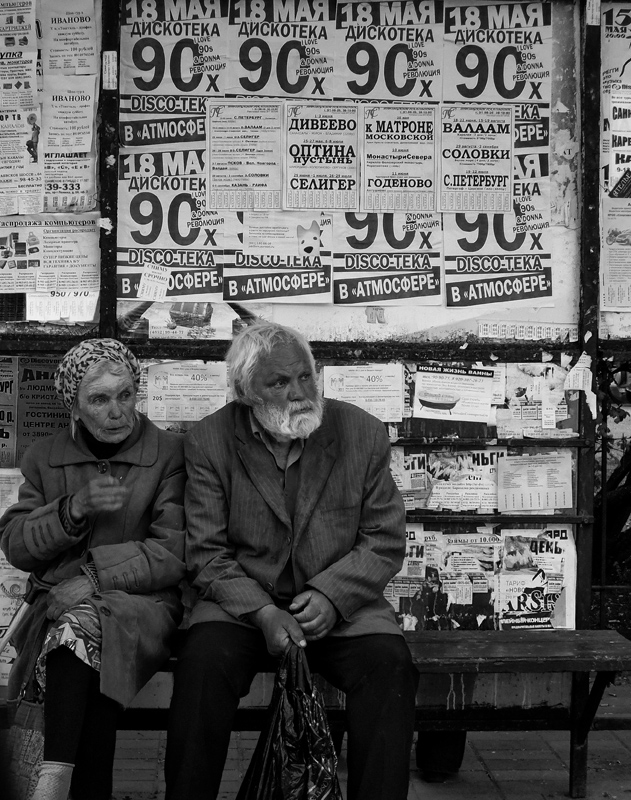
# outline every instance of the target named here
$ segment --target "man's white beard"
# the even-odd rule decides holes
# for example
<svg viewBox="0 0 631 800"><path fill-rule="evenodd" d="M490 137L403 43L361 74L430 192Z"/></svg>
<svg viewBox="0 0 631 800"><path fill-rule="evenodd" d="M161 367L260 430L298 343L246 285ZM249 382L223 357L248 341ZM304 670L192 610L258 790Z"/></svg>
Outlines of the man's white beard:
<svg viewBox="0 0 631 800"><path fill-rule="evenodd" d="M323 397L318 394L315 401L300 401L291 403L283 409L272 403L257 404L253 406L254 415L260 424L273 436L291 437L291 439L306 438L318 428L322 422L323 408Z"/></svg>

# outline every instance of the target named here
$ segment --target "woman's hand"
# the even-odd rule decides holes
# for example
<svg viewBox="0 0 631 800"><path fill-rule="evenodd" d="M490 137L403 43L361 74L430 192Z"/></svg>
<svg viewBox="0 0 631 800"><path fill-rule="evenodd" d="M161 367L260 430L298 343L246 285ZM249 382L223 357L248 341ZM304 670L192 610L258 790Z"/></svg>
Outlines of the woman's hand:
<svg viewBox="0 0 631 800"><path fill-rule="evenodd" d="M47 618L53 620L57 620L65 610L77 605L87 598L95 594L95 588L91 580L85 575L81 575L63 581L51 588L47 596Z"/></svg>
<svg viewBox="0 0 631 800"><path fill-rule="evenodd" d="M90 481L81 489L70 497L69 512L73 522L78 523L86 517L101 511L117 511L123 506L129 495L129 489L123 486L117 478L107 475L97 477Z"/></svg>

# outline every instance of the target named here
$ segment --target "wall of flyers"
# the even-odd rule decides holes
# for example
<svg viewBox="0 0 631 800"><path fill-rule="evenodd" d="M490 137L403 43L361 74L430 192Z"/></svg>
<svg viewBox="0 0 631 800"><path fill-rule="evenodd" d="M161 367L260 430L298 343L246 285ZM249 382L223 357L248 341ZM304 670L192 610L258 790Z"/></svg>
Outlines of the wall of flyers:
<svg viewBox="0 0 631 800"><path fill-rule="evenodd" d="M575 95L567 92L576 82L571 40L576 10L572 3L421 2L352 2L284 0L146 3L138 0L125 4L121 27L118 301L120 318L139 317L150 338L218 338L211 322L165 329L170 309L180 303L228 304L238 318L251 304L270 303L267 313L276 321L298 325L309 338L320 340L380 340L390 337L444 338L453 329L487 337L491 318L495 338L526 339L524 324L542 324L547 339L575 340L578 303L576 178L578 166Z"/></svg>
<svg viewBox="0 0 631 800"><path fill-rule="evenodd" d="M628 312L631 302L631 258L629 254L629 216L631 212L631 79L629 71L629 60L631 56L631 17L627 6L620 2L603 2L601 12L601 40L602 52L601 75L601 155L600 159L601 245L600 307L603 336L625 339L631 335L631 318Z"/></svg>
<svg viewBox="0 0 631 800"><path fill-rule="evenodd" d="M444 527L428 530L421 524L408 524L406 557L401 571L388 585L385 595L395 610L403 630L437 630L534 629L573 628L575 620L576 552L572 527L564 525L531 528L499 526L477 527L465 533Z"/></svg>
<svg viewBox="0 0 631 800"><path fill-rule="evenodd" d="M101 1L95 0L1 0L0 13L0 293L25 295L26 319L37 323L65 321L69 326L95 319L100 286L99 221L97 209L96 165L96 114L99 86L101 20Z"/></svg>
<svg viewBox="0 0 631 800"><path fill-rule="evenodd" d="M577 176L580 170L575 37L578 23L576 3L474 0L408 0L365 2L334 0L128 0L120 10L120 53L101 53L101 0L0 0L0 294L25 294L27 320L72 325L97 320L101 277L98 229L112 226L117 233L116 293L119 331L152 340L229 339L243 324L257 317L296 327L311 340L376 342L443 341L470 334L489 340L575 342L578 336L579 248ZM529 449L521 466L517 449L487 443L500 439L568 439L579 437L579 385L573 356L561 353L539 363L459 362L318 364L323 393L362 406L385 422L394 442L407 424L424 439L456 437L465 429L480 443L467 448L393 446L391 469L410 515L435 511L436 524L410 522L405 565L385 591L404 629L573 627L576 549L573 526L511 523L511 509L561 516L576 507L575 456L569 447ZM0 512L15 500L20 482L19 464L27 444L66 425L68 416L54 396L50 358L0 358ZM138 407L160 426L183 431L230 399L222 362L154 360L146 363ZM101 57L118 60L118 219L100 217L96 179ZM24 577L0 560L0 636L23 588ZM492 515L502 513L502 524L445 524L450 514ZM6 680L11 650L0 659L0 687ZM611 205L611 220L624 217L625 209ZM110 73L104 81L110 91L117 86ZM625 136L622 113L615 135Z"/></svg>

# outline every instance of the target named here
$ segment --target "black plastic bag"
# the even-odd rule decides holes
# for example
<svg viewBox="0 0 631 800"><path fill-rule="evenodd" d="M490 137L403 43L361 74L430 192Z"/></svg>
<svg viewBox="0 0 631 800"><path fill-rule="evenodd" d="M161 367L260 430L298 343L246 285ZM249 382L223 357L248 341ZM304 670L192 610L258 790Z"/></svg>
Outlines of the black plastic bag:
<svg viewBox="0 0 631 800"><path fill-rule="evenodd" d="M283 656L277 672L267 720L238 793L236 800L342 800L337 774L337 757L332 740L321 694L312 681L305 653L302 648L291 646Z"/></svg>

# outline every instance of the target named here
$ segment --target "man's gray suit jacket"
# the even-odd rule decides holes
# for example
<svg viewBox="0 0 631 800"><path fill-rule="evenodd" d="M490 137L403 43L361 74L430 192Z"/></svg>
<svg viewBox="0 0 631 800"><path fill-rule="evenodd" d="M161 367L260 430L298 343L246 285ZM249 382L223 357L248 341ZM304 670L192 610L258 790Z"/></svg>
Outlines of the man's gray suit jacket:
<svg viewBox="0 0 631 800"><path fill-rule="evenodd" d="M389 470L390 446L383 422L349 403L326 399L322 424L306 441L300 461L300 473L293 527L286 508L275 460L261 440L253 435L249 407L232 402L200 422L184 437L188 477L185 499L187 524L186 551L187 568L198 598L191 617L191 624L204 621L247 623L245 615L273 601L274 587L287 561L291 557L297 593L309 587L324 593L333 604L342 618L329 635L400 634L392 606L382 596L386 584L400 570L405 552L405 517L403 501Z"/></svg>

